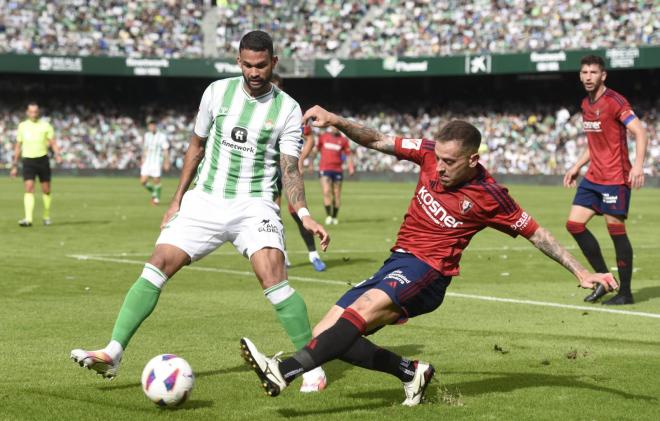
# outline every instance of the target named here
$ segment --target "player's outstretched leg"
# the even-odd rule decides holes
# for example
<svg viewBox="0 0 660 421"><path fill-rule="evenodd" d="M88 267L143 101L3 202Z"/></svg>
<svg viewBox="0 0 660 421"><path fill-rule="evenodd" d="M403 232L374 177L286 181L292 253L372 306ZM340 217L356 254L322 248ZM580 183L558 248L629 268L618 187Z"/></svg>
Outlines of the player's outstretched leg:
<svg viewBox="0 0 660 421"><path fill-rule="evenodd" d="M259 352L255 345L247 338L241 338L240 343L242 356L245 360L254 370L260 379L262 385L267 395L274 397L279 395L288 385L281 373L279 369L279 363L282 361L278 358L281 352L270 358Z"/></svg>
<svg viewBox="0 0 660 421"><path fill-rule="evenodd" d="M95 371L105 378L111 379L116 377L123 352L130 340L141 324L151 313L157 304L161 290L167 280L167 276L154 265L147 263L144 267L141 275L129 290L118 315L112 334L112 340L105 348L92 351L81 349L74 349L71 353L71 359L82 367Z"/></svg>

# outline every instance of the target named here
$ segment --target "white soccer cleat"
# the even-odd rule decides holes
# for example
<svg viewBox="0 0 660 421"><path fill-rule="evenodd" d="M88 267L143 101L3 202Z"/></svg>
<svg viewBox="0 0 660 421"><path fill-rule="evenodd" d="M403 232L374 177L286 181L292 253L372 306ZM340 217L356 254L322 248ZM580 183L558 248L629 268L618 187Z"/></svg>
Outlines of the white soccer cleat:
<svg viewBox="0 0 660 421"><path fill-rule="evenodd" d="M70 358L81 366L91 370L93 370L103 377L111 380L115 378L119 367L120 360L115 361L102 350L92 351L87 351L80 349L75 349L71 351Z"/></svg>
<svg viewBox="0 0 660 421"><path fill-rule="evenodd" d="M415 363L416 367L413 379L409 382L404 382L403 385L406 398L401 404L405 406L415 406L421 403L426 389L431 380L434 375L435 371L434 367L428 363L417 361Z"/></svg>
<svg viewBox="0 0 660 421"><path fill-rule="evenodd" d="M278 358L281 352L275 355L270 359L258 351L255 345L247 338L240 339L241 349L241 354L244 359L253 369L259 377L262 385L267 395L274 397L280 394L287 386L287 384L279 369L279 364L281 360Z"/></svg>
<svg viewBox="0 0 660 421"><path fill-rule="evenodd" d="M333 225L338 225L338 219L336 218L332 218L332 220L331 221Z"/></svg>
<svg viewBox="0 0 660 421"><path fill-rule="evenodd" d="M327 216L325 220L325 225L329 225L332 224L333 220L334 219L330 216Z"/></svg>
<svg viewBox="0 0 660 421"><path fill-rule="evenodd" d="M325 389L327 385L327 378L325 373L321 366L303 374L303 379L302 384L300 388L300 393L310 393L319 392Z"/></svg>

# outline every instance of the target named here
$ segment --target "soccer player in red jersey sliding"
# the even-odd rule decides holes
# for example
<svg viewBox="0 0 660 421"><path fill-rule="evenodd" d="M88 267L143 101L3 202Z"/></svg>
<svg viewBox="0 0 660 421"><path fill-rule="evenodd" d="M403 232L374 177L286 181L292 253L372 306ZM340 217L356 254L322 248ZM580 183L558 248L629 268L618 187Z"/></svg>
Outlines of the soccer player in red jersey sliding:
<svg viewBox="0 0 660 421"><path fill-rule="evenodd" d="M465 121L453 121L441 128L437 141L388 136L315 106L306 113L303 120L314 119L313 125L320 127L334 126L360 145L416 163L420 166L419 180L390 256L378 272L345 293L316 326L313 331L314 339L291 357L283 360L265 357L248 338L240 339L243 356L255 369L267 393L274 397L299 375L336 358L364 368L392 374L403 382L405 396L404 405L413 406L420 403L424 392L435 371L432 365L421 361L412 361L373 344L364 337L386 325L405 322L409 318L431 312L441 305L452 277L459 274L459 262L463 251L475 234L489 226L512 236L522 235L547 256L561 264L576 277L581 288L591 288L601 284L607 289L616 288L616 282L610 273L591 274L542 227L509 196L507 189L499 185L479 163L480 131Z"/></svg>
<svg viewBox="0 0 660 421"><path fill-rule="evenodd" d="M630 204L631 188L641 188L644 183L643 165L647 146L647 138L645 130L626 99L604 85L607 75L603 58L589 54L581 59L580 79L587 93L581 104L584 130L588 141L588 146L573 167L565 174L564 187L574 187L581 168L591 160L584 178L579 185L571 208L566 227L575 239L586 258L596 272L606 272L607 268L598 241L585 226L595 214L603 215L610 235L614 244L620 285L617 295L602 303L606 305L632 304L631 281L633 266L633 249L626 233L625 221ZM631 165L628 154L627 135L628 130L634 135L636 142L635 164ZM608 292L602 287L598 287L585 298L585 302L595 302Z"/></svg>
<svg viewBox="0 0 660 421"><path fill-rule="evenodd" d="M315 149L320 153L319 170L319 176L322 189L324 206L326 213L325 225L338 224L338 214L341 203L341 195L343 176L343 162L345 157L347 162L349 175L354 175L354 166L348 140L337 130L332 131L323 133L319 137ZM312 155L310 161L310 169L313 169L314 155ZM306 137L311 135L311 130L305 133Z"/></svg>

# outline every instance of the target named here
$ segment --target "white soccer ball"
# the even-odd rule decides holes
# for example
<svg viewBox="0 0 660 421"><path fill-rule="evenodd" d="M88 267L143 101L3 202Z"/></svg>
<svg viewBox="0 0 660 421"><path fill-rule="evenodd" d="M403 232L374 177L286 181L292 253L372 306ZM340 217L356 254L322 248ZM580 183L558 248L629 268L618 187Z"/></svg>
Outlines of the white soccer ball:
<svg viewBox="0 0 660 421"><path fill-rule="evenodd" d="M194 375L191 367L184 359L172 354L163 354L155 357L148 362L142 373L141 381L145 395L153 402L162 407L176 406L181 404L189 398L194 386Z"/></svg>

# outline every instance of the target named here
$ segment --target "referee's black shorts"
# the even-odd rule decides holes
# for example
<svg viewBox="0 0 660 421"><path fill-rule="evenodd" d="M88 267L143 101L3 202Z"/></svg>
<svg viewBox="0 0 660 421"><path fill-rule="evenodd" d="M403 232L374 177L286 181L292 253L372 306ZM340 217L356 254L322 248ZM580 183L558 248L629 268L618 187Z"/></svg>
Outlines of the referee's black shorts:
<svg viewBox="0 0 660 421"><path fill-rule="evenodd" d="M49 182L51 179L51 171L49 159L47 155L36 158L22 158L23 168L23 180L34 180L38 176L40 182Z"/></svg>

